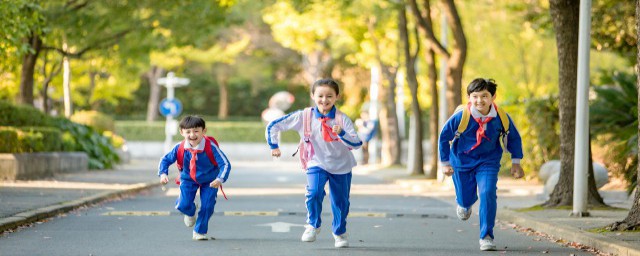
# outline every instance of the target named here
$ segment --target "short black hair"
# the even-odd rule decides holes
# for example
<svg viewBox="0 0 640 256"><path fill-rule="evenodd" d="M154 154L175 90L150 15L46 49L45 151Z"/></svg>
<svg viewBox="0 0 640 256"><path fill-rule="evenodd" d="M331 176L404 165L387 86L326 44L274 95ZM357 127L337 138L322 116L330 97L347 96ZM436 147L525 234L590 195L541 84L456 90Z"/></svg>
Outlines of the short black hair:
<svg viewBox="0 0 640 256"><path fill-rule="evenodd" d="M493 79L475 78L467 87L467 95L469 95L474 92L479 92L485 90L489 91L493 97L495 95L497 87L497 85Z"/></svg>
<svg viewBox="0 0 640 256"><path fill-rule="evenodd" d="M315 93L315 89L320 86L328 86L333 89L336 93L336 95L339 95L339 87L338 83L334 80L330 78L325 78L323 79L317 80L317 81L313 83L311 90L311 94L313 94Z"/></svg>
<svg viewBox="0 0 640 256"><path fill-rule="evenodd" d="M190 115L186 116L181 120L179 125L180 129L188 129L200 127L204 129L206 128L204 119L198 116L193 115Z"/></svg>

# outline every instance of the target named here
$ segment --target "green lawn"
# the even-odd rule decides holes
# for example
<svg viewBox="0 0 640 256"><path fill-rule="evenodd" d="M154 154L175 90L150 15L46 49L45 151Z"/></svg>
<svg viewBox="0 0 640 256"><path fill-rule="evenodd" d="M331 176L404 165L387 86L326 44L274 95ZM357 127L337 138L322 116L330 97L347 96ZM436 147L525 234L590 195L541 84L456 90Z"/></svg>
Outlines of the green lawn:
<svg viewBox="0 0 640 256"><path fill-rule="evenodd" d="M214 136L218 141L225 142L256 142L265 143L265 132L266 124L260 121L207 121L207 135ZM115 122L115 132L129 141L164 141L165 137L165 121L155 121L151 123L144 121L135 121L124 120ZM299 137L297 133L292 131L287 131L282 134L282 142L295 142L299 141ZM178 134L172 139L176 141L184 139Z"/></svg>

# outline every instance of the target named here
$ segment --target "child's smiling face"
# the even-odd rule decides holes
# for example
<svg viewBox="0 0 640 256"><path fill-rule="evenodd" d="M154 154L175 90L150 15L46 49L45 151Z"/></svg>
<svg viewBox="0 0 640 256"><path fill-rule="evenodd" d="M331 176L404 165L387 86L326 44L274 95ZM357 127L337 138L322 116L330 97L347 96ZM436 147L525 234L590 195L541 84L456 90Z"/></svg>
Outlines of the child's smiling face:
<svg viewBox="0 0 640 256"><path fill-rule="evenodd" d="M483 91L473 92L469 95L469 101L471 102L472 106L476 108L481 114L485 115L489 114L491 107L492 104L495 99L495 95L491 95L491 93L487 90L481 90Z"/></svg>
<svg viewBox="0 0 640 256"><path fill-rule="evenodd" d="M312 94L311 96L318 109L319 112L323 114L327 114L333 107L336 101L338 96L336 92L332 87L324 85L325 86L318 86Z"/></svg>
<svg viewBox="0 0 640 256"><path fill-rule="evenodd" d="M192 147L196 147L201 141L205 135L206 131L206 128L198 127L194 127L196 128L192 128L182 129L181 128L180 133L184 138Z"/></svg>

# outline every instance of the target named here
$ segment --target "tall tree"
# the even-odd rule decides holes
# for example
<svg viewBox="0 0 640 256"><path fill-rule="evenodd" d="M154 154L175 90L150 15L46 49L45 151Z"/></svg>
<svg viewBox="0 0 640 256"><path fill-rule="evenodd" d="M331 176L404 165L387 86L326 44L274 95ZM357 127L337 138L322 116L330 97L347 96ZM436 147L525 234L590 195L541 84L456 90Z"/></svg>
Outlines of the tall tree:
<svg viewBox="0 0 640 256"><path fill-rule="evenodd" d="M406 78L411 94L411 105L409 137L409 154L407 162L407 169L411 175L424 175L423 160L422 133L423 130L420 104L418 100L418 86L417 76L415 68L416 57L419 50L419 44L416 44L415 53L412 53L411 41L409 37L406 5L399 5L398 26L406 72Z"/></svg>
<svg viewBox="0 0 640 256"><path fill-rule="evenodd" d="M430 118L429 125L430 129L431 155L432 160L426 174L426 178L437 178L438 164L439 160L438 156L439 118L439 112L437 80L437 72L434 47L431 47L429 42L427 42L428 48L424 50L426 64L428 72L427 76L431 99ZM433 31L433 24L431 16L431 10L430 1L423 1L423 6L422 11L417 5L416 1L414 0L409 2L412 11L420 29L425 35L428 35L429 31Z"/></svg>
<svg viewBox="0 0 640 256"><path fill-rule="evenodd" d="M453 41L449 50L442 45L440 41L436 38L432 28L426 20L426 15L430 15L430 13L421 14L417 9L418 4L416 0L408 0L412 7L414 15L418 20L418 24L425 34L425 39L433 50L447 60L447 91L446 96L448 104L448 113L451 114L455 111L456 107L462 103L462 80L463 68L466 60L467 52L467 42L457 8L453 0L442 0L442 12L447 16L447 23L452 33ZM423 0L423 5L428 6L428 0Z"/></svg>
<svg viewBox="0 0 640 256"><path fill-rule="evenodd" d="M636 230L640 229L640 165L637 165L637 176L634 199L632 206L626 218L621 221L613 223L610 228L612 230ZM635 13L636 19L636 62L635 69L637 77L636 85L636 89L640 91L640 0L636 0L636 9ZM638 94L638 120L640 120L640 94ZM637 140L637 154L640 159L640 140ZM640 122L638 128L638 134L640 134Z"/></svg>
<svg viewBox="0 0 640 256"><path fill-rule="evenodd" d="M556 40L559 64L559 95L560 129L560 151L561 169L558 182L548 200L541 205L548 207L552 207L573 204L573 199L575 136L577 78L579 19L579 12L580 0L550 0L550 12L556 34ZM589 204L594 205L604 205L603 201L595 188L595 181L589 181L588 198ZM594 179L592 167L590 167L588 171L590 174L589 180Z"/></svg>
<svg viewBox="0 0 640 256"><path fill-rule="evenodd" d="M381 43L376 34L375 28L377 23L375 17L370 17L368 24L368 29L374 49L376 60L387 83L387 86L383 86L381 91L383 106L380 115L380 120L382 143L382 154L383 164L388 165L397 165L401 163L401 142L396 105L396 90L397 86L396 79L398 72L398 65L388 64L383 60L381 48ZM396 53L396 58L399 56ZM400 62L396 60L396 63Z"/></svg>

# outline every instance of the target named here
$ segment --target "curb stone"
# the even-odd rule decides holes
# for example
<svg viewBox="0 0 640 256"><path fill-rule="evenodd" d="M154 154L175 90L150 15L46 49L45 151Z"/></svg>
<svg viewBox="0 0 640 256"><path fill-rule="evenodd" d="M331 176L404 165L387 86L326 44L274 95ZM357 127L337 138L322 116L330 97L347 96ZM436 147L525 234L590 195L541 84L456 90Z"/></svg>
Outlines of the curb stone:
<svg viewBox="0 0 640 256"><path fill-rule="evenodd" d="M614 255L631 256L640 256L640 248L629 243L612 239L600 234L593 233L569 226L556 223L543 222L527 216L526 214L521 214L509 209L500 209L497 213L497 219L514 223L520 226L527 227L539 232L548 234L558 238L579 243L599 250L608 253L613 253Z"/></svg>

